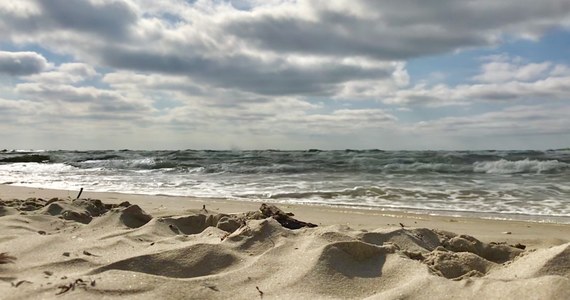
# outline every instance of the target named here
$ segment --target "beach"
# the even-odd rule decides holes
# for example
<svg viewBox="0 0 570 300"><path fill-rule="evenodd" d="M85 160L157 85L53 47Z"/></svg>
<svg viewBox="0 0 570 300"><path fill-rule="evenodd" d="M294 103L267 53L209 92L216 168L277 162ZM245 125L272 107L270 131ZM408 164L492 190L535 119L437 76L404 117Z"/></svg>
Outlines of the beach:
<svg viewBox="0 0 570 300"><path fill-rule="evenodd" d="M377 299L570 300L570 18L570 0L514 1L455 1L163 0L2 0L0 8L0 300L59 299Z"/></svg>
<svg viewBox="0 0 570 300"><path fill-rule="evenodd" d="M148 299L277 299L284 298L315 299L468 299L490 298L513 299L566 299L570 297L570 225L562 224L430 215L373 209L337 208L329 206L282 204L275 205L293 218L318 226L293 229L285 228L276 217L267 217L260 213L261 202L254 202L209 198L161 196L91 192L86 189L76 201L78 191L45 189L0 185L0 251L16 259L0 266L0 293L4 299L112 299L119 298Z"/></svg>

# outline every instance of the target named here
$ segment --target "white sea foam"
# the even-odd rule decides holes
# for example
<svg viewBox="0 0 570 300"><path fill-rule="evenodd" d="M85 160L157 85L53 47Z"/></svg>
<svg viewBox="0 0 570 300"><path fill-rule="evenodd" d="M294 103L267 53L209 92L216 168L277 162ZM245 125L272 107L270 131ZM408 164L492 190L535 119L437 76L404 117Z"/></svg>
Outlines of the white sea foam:
<svg viewBox="0 0 570 300"><path fill-rule="evenodd" d="M99 160L89 160L81 162L80 165L85 168L104 168L125 169L148 168L156 165L156 160L153 158L141 158L139 159L121 159Z"/></svg>
<svg viewBox="0 0 570 300"><path fill-rule="evenodd" d="M67 172L78 169L74 167L66 164L58 163L49 164L41 163L29 162L24 163L16 163L0 165L0 172L7 172L26 173L30 174L47 173L58 173Z"/></svg>
<svg viewBox="0 0 570 300"><path fill-rule="evenodd" d="M543 161L535 160L531 160L527 159L515 161L511 161L503 159L496 161L491 161L475 162L473 165L473 171L478 173L499 174L535 173L543 173L561 170L569 168L569 164L555 160L549 160Z"/></svg>
<svg viewBox="0 0 570 300"><path fill-rule="evenodd" d="M13 149L15 150L10 150L7 152L24 153L42 153L47 151L45 150L37 150L27 149L29 150L23 149Z"/></svg>
<svg viewBox="0 0 570 300"><path fill-rule="evenodd" d="M82 187L89 191L105 191L238 199L254 201L265 201L269 198L277 202L410 210L445 211L462 214L468 213L481 214L537 216L535 220L545 220L554 216L570 224L570 184L570 155L558 152L468 152L464 153L410 152L322 152L317 154L302 152L204 152L196 151L166 152L64 152L46 152L48 158L43 163L31 162L23 163L0 162L0 182L27 186L76 190ZM17 158L18 154L3 153L0 159Z"/></svg>
<svg viewBox="0 0 570 300"><path fill-rule="evenodd" d="M62 179L68 174L74 174L77 168L65 164L57 163L52 164L36 163L14 163L10 164L0 165L0 183L12 183L34 187L43 187L60 189L61 188L68 188L77 186L74 181L78 178L74 178L65 183L61 183ZM60 181L59 185L55 185L53 184Z"/></svg>
<svg viewBox="0 0 570 300"><path fill-rule="evenodd" d="M442 163L425 163L415 162L417 163L406 164L398 163L387 164L382 168L389 171L414 172L432 172L453 173L457 173L469 170L465 167L452 164Z"/></svg>

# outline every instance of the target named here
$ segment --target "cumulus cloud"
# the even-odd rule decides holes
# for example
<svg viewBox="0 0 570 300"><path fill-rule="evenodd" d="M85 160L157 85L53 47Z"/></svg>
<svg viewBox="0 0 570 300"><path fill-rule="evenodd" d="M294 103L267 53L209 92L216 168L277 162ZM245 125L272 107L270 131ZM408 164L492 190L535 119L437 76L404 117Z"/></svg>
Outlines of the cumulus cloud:
<svg viewBox="0 0 570 300"><path fill-rule="evenodd" d="M98 74L96 70L91 66L87 64L81 63L64 63L52 70L43 72L39 74L35 74L27 77L25 79L32 82L55 83L63 84L68 83L78 83L94 77Z"/></svg>
<svg viewBox="0 0 570 300"><path fill-rule="evenodd" d="M348 55L359 55L384 60L400 60L421 56L448 52L469 47L491 45L498 43L505 34L517 37L526 37L539 34L550 28L556 27L569 18L570 2L552 0L544 2L521 1L482 1L472 2L447 0L428 4L421 0L387 1L360 0L347 2L342 0L316 1L308 0L282 4L282 9L262 9L240 14L224 23L225 30L258 46L273 51L287 53L306 53L337 56Z"/></svg>
<svg viewBox="0 0 570 300"><path fill-rule="evenodd" d="M142 12L142 8L119 1L75 1L71 4L60 0L50 0L37 2L38 14L21 16L7 15L14 22L0 21L0 28L5 28L15 42L26 43L32 41L59 52L68 53L80 59L103 66L139 72L150 72L184 76L202 84L225 87L267 95L308 94L330 95L336 91L340 83L351 80L391 77L395 70L390 63L363 64L342 58L326 59L316 57L282 56L248 48L224 32L214 21L225 13L238 14L237 10L228 8L224 5L215 6L212 19L208 15L203 4L197 3L191 8L180 4L191 15L177 18L181 21L172 25L173 16L178 16L179 12L170 11L168 17L161 17L167 12L157 12L161 15L151 15Z"/></svg>
<svg viewBox="0 0 570 300"><path fill-rule="evenodd" d="M394 66L388 63L370 67L363 66L346 61L336 61L324 60L319 64L298 63L278 58L274 59L260 60L242 55L224 58L214 58L183 56L174 52L167 56L161 54L137 50L119 50L106 52L103 59L109 64L122 69L189 76L198 82L217 86L226 87L268 95L314 94L329 95L335 92L338 84L351 80L371 78L390 78L395 70Z"/></svg>
<svg viewBox="0 0 570 300"><path fill-rule="evenodd" d="M538 63L523 62L519 59L512 59L504 56L492 57L492 58L481 66L481 73L473 77L476 83L465 83L454 86L439 84L432 86L420 84L408 89L402 89L390 94L383 99L384 103L400 105L425 105L434 106L457 105L467 105L479 102L508 102L533 100L538 101L566 100L570 99L570 74L566 65L556 64L547 61Z"/></svg>
<svg viewBox="0 0 570 300"><path fill-rule="evenodd" d="M183 130L188 129L212 130L214 128L231 128L240 132L273 133L289 133L296 132L338 134L366 128L384 128L392 126L397 121L396 117L381 109L339 109L323 113L324 103L311 103L298 97L279 96L261 97L245 93L229 91L224 89L203 91L196 86L188 85L183 78L157 74L147 75L128 72L108 74L102 79L112 87L123 91L144 90L150 93L159 91L174 92L168 96L179 101L179 105L165 110L163 115L159 119L165 124L169 124Z"/></svg>
<svg viewBox="0 0 570 300"><path fill-rule="evenodd" d="M409 59L446 54L476 47L496 46L507 41L538 38L551 29L568 28L570 23L570 2L557 0L534 1L526 0L438 1L427 5L423 0L353 0L223 0L219 1L143 0L20 0L0 2L0 41L14 49L38 49L57 64L51 64L37 52L0 52L0 74L11 76L0 89L0 110L27 117L30 122L51 120L59 116L76 120L112 120L132 129L134 125L151 124L157 133L164 128L178 132L198 129L203 135L235 132L254 136L350 134L354 132L397 132L397 128L441 132L469 132L486 125L489 131L500 127L523 131L515 123L528 121L536 128L562 128L564 121L550 121L534 106L475 115L471 118L453 117L415 124L400 116L414 115L414 106L470 105L490 102L498 106L561 102L570 99L570 67L553 61L531 61L506 55L482 58L479 73L451 84L445 68L435 69L425 78L415 78L407 69ZM24 104L33 107L35 111L24 110ZM553 112L553 119L562 118L561 114Z"/></svg>
<svg viewBox="0 0 570 300"><path fill-rule="evenodd" d="M129 38L131 26L137 19L135 8L126 1L103 0L89 1L43 0L39 1L23 0L18 4L10 3L11 1L6 1L0 4L0 29L4 29L5 34L11 35L16 39L18 34L29 35L46 35L67 33L67 35L75 33L84 35L86 34L98 37L112 40Z"/></svg>
<svg viewBox="0 0 570 300"><path fill-rule="evenodd" d="M48 65L47 60L40 54L33 52L12 52L0 51L0 74L6 74L12 76L17 76L28 75L38 73L44 70Z"/></svg>
<svg viewBox="0 0 570 300"><path fill-rule="evenodd" d="M115 92L109 91L102 91L92 87L76 87L68 85L56 85L36 83L21 83L16 86L16 91L21 94L29 96L33 99L37 99L39 101L59 101L80 103L81 102L93 102L107 99L114 100L121 98Z"/></svg>
<svg viewBox="0 0 570 300"><path fill-rule="evenodd" d="M471 47L498 44L505 36L521 38L539 34L550 28L562 26L570 19L570 5L567 1L527 2L523 5L516 1L480 1L476 3L460 1L444 1L428 5L419 0L393 1L307 1L161 1L161 5L145 0L93 0L75 1L53 0L39 1L26 0L19 5L0 3L0 29L7 38L17 43L38 43L57 52L71 55L92 65L139 72L155 72L186 77L202 85L231 88L263 95L294 95L305 94L333 96L337 94L371 96L375 91L365 91L370 83L386 81L382 84L400 86L410 80L401 68L395 68L394 62L416 57L450 52ZM532 73L540 70L522 70Z"/></svg>
<svg viewBox="0 0 570 300"><path fill-rule="evenodd" d="M99 89L91 86L79 87L62 84L26 83L21 83L16 86L16 90L19 94L37 102L50 103L52 107L64 106L67 109L61 113L67 112L67 116L100 119L126 119L139 118L150 115L154 112L149 100L145 98L139 98L133 99L122 94L116 91Z"/></svg>
<svg viewBox="0 0 570 300"><path fill-rule="evenodd" d="M483 58L488 61L481 66L481 73L473 78L474 80L482 82L497 83L512 81L532 81L544 77L552 67L552 63L548 62L536 63L526 63L520 58L511 58L505 55L498 55L494 56Z"/></svg>

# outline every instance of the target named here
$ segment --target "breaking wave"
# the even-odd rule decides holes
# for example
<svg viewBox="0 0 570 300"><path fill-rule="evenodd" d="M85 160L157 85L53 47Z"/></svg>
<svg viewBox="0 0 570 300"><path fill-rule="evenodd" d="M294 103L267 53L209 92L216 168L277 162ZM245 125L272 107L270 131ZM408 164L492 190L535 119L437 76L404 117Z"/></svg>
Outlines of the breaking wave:
<svg viewBox="0 0 570 300"><path fill-rule="evenodd" d="M500 215L515 214L539 216L536 220L548 220L552 215L567 219L561 221L570 223L570 152L566 150L532 151L384 151L371 150L305 151L209 151L203 150L149 151L120 150L74 151L59 150L55 151L0 151L0 183L38 187L76 190L81 187L91 191L98 191L237 199L291 203L399 209L420 209L438 211L495 213Z"/></svg>
<svg viewBox="0 0 570 300"><path fill-rule="evenodd" d="M570 165L566 163L555 160L540 161L538 160L531 160L527 158L527 159L515 161L511 161L503 159L496 161L475 162L473 165L474 172L492 174L506 174L529 173L541 174L542 173L555 173L569 169Z"/></svg>

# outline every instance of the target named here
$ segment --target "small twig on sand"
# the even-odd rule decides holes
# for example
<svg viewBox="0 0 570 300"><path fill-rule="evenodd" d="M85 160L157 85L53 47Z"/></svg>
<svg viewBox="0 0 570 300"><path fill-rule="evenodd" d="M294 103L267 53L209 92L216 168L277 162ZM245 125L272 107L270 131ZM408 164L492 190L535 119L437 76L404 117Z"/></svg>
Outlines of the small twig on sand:
<svg viewBox="0 0 570 300"><path fill-rule="evenodd" d="M264 293L260 290L258 286L256 286L256 288L259 293L261 298L263 298Z"/></svg>
<svg viewBox="0 0 570 300"><path fill-rule="evenodd" d="M219 292L219 289L217 288L218 287L212 284L211 284L206 283L202 285L207 288L208 288L213 291L218 292Z"/></svg>
<svg viewBox="0 0 570 300"><path fill-rule="evenodd" d="M76 200L79 199L83 191L83 188L81 188L76 198Z"/></svg>
<svg viewBox="0 0 570 300"><path fill-rule="evenodd" d="M12 282L11 284L12 286L17 288L17 286L18 288L21 284L26 283L32 284L33 283L27 280L22 280L20 281L16 282L18 283L14 283Z"/></svg>

